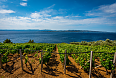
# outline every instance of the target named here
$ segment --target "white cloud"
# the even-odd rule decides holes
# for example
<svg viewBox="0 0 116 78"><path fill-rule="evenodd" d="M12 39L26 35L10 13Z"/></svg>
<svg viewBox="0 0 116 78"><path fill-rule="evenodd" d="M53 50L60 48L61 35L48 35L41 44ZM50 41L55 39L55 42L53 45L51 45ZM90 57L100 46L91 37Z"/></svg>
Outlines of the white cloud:
<svg viewBox="0 0 116 78"><path fill-rule="evenodd" d="M16 12L12 10L8 10L2 9L1 11L0 9L0 13L3 13L1 14L6 13L14 13Z"/></svg>
<svg viewBox="0 0 116 78"><path fill-rule="evenodd" d="M82 29L88 26L91 26L89 27L87 28L94 27L96 24L96 26L99 25L116 25L116 22L108 19L105 16L104 18L100 17L94 18L78 19L75 17L82 17L80 16L73 16L75 15L63 16L57 15L58 14L57 12L59 11L56 11L56 16L53 12L54 12L54 9L50 9L50 8L48 9L40 10L40 12L37 12L37 11L33 13L32 13L28 16L27 17L23 17L19 16L15 17L0 18L0 25L1 23L0 28L3 29L58 29L56 30L61 29L69 29L73 28L73 29L77 28L81 28ZM93 11L93 10L89 12L94 15ZM71 19L74 18L76 19Z"/></svg>
<svg viewBox="0 0 116 78"><path fill-rule="evenodd" d="M116 3L110 5L106 5L100 6L101 7L97 10L101 10L105 12L106 13L116 13Z"/></svg>
<svg viewBox="0 0 116 78"><path fill-rule="evenodd" d="M73 18L82 17L77 15L78 16L69 15L71 16L65 16L65 18Z"/></svg>
<svg viewBox="0 0 116 78"><path fill-rule="evenodd" d="M30 18L45 18L52 17L53 14L54 16L58 14L62 14L63 12L62 13L63 9L61 11L61 9L57 11L58 10L50 9L56 5L54 3L52 6L45 8L42 10L40 10L40 12L35 11L33 14L32 12L30 16L32 17Z"/></svg>
<svg viewBox="0 0 116 78"><path fill-rule="evenodd" d="M21 2L20 5L23 6L27 6L27 3Z"/></svg>
<svg viewBox="0 0 116 78"><path fill-rule="evenodd" d="M56 5L54 4L51 6L46 8L48 9L52 8Z"/></svg>
<svg viewBox="0 0 116 78"><path fill-rule="evenodd" d="M26 0L21 0L24 1L28 1Z"/></svg>
<svg viewBox="0 0 116 78"><path fill-rule="evenodd" d="M38 13L32 13L31 16L33 18L38 18L43 16Z"/></svg>
<svg viewBox="0 0 116 78"><path fill-rule="evenodd" d="M91 26L96 24L97 25L110 24L108 25L113 24L115 24L116 26L116 22L110 21L108 21L104 18L99 18L101 19L97 18L93 18L95 19L91 18L78 20L68 19L64 18L66 17L60 16L54 16L56 17L46 18L38 18L22 17L12 17L4 18L0 19L1 29L7 28L7 29L11 28L11 29L15 28L13 29L65 29L69 28L67 29L73 28L73 26L76 26L78 28L79 25L82 25L86 27L88 25L90 25Z"/></svg>
<svg viewBox="0 0 116 78"><path fill-rule="evenodd" d="M112 17L116 16L116 3L109 5L103 5L98 7L100 8L89 11L88 12L86 15L89 16L97 16L108 17Z"/></svg>
<svg viewBox="0 0 116 78"><path fill-rule="evenodd" d="M66 18L70 16L65 16Z"/></svg>
<svg viewBox="0 0 116 78"><path fill-rule="evenodd" d="M38 22L42 21L42 19L32 19L32 21Z"/></svg>
<svg viewBox="0 0 116 78"><path fill-rule="evenodd" d="M63 19L63 17L61 16L55 16L57 17L53 17L53 19Z"/></svg>
<svg viewBox="0 0 116 78"><path fill-rule="evenodd" d="M74 17L82 17L80 16L71 16Z"/></svg>
<svg viewBox="0 0 116 78"><path fill-rule="evenodd" d="M31 16L33 18L43 18L52 16L48 13L50 13L54 10L50 9L48 10L44 10L39 12L31 13L30 17Z"/></svg>
<svg viewBox="0 0 116 78"><path fill-rule="evenodd" d="M22 20L27 20L32 18L26 17L18 17Z"/></svg>

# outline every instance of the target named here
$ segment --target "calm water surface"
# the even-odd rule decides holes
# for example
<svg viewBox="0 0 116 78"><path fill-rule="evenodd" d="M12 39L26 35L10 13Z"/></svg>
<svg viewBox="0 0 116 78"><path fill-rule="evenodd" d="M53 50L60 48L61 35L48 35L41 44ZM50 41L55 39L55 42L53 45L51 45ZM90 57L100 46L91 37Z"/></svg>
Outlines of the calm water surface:
<svg viewBox="0 0 116 78"><path fill-rule="evenodd" d="M64 42L67 43L74 42L89 41L87 42L101 40L106 40L107 38L112 40L116 40L116 33L109 33L93 32L94 33L86 32L49 32L33 31L0 31L0 42L2 42L6 39L10 39L13 43L23 43L27 42L31 39L32 40L34 40L34 42L39 43L60 43Z"/></svg>

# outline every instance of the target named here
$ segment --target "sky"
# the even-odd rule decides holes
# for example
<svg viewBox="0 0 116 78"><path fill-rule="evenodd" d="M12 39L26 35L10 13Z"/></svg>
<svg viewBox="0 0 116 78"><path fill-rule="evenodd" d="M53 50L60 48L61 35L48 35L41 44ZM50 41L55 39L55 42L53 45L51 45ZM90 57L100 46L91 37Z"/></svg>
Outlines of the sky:
<svg viewBox="0 0 116 78"><path fill-rule="evenodd" d="M41 30L45 29L56 30L86 30L99 31L116 32L116 0L0 0L0 29L18 30L37 29Z"/></svg>

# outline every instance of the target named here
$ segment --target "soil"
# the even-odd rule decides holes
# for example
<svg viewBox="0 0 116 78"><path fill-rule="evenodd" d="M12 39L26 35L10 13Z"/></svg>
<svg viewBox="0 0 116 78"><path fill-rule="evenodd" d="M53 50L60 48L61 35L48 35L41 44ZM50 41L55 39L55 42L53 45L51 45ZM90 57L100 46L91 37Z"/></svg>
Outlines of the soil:
<svg viewBox="0 0 116 78"><path fill-rule="evenodd" d="M39 63L39 59L41 56L41 55L39 52L37 57L34 57L34 54L36 53L30 54L28 54L28 59L29 59L27 63L28 64L25 64L25 60L23 57L23 69L22 71L21 64L20 55L16 54L12 55L14 54L9 54L8 58L10 58L10 61L6 63L4 63L2 68L0 70L0 78L64 78L62 77L67 78L89 78L89 72L84 71L79 64L77 64L73 58L69 56L68 57L70 61L70 65L66 66L66 74L64 74L64 66L61 62L60 60L60 56L59 54L55 54L56 53L58 53L58 51L57 47L53 54L52 52L51 57L48 63L44 64L43 63L43 68L41 73L41 64ZM109 69L107 74L106 76L106 71L104 67L100 66L100 67L92 69L92 72L91 77L94 78L110 78L110 74L111 72ZM95 64L96 66L100 65L99 58L95 59ZM114 78L116 78L116 75L114 75Z"/></svg>

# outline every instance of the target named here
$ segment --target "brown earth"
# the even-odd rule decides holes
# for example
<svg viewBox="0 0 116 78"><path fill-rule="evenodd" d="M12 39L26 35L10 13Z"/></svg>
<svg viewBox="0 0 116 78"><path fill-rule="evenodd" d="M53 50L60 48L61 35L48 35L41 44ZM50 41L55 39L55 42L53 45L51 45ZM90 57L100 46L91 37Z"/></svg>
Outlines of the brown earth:
<svg viewBox="0 0 116 78"><path fill-rule="evenodd" d="M39 59L41 56L40 52L39 54L38 52L38 57L34 57L34 54L36 53L30 54L28 55L29 63L28 61L26 65L25 63L25 59L23 59L23 71L21 67L21 62L20 58L18 54L14 54L14 55L11 54L8 56L11 60L8 62L4 64L3 63L3 67L4 68L0 69L0 78L64 78L62 77L67 78L89 78L89 73L85 72L82 68L81 70L81 66L75 62L75 61L72 57L68 56L69 59L71 63L69 64L71 65L66 66L66 74L64 74L64 67L60 60L60 55L58 54L54 54L57 53L58 53L58 49L56 47L56 51L54 51L56 53L53 53L52 52L51 57L48 63L44 64L43 63L43 68L41 73L41 64L39 64ZM108 74L106 76L106 71L104 67L100 66L102 67L94 68L92 71L92 78L110 78L110 72L112 71L108 70ZM96 65L100 65L99 58L94 60ZM115 78L116 78L116 76L114 77Z"/></svg>

